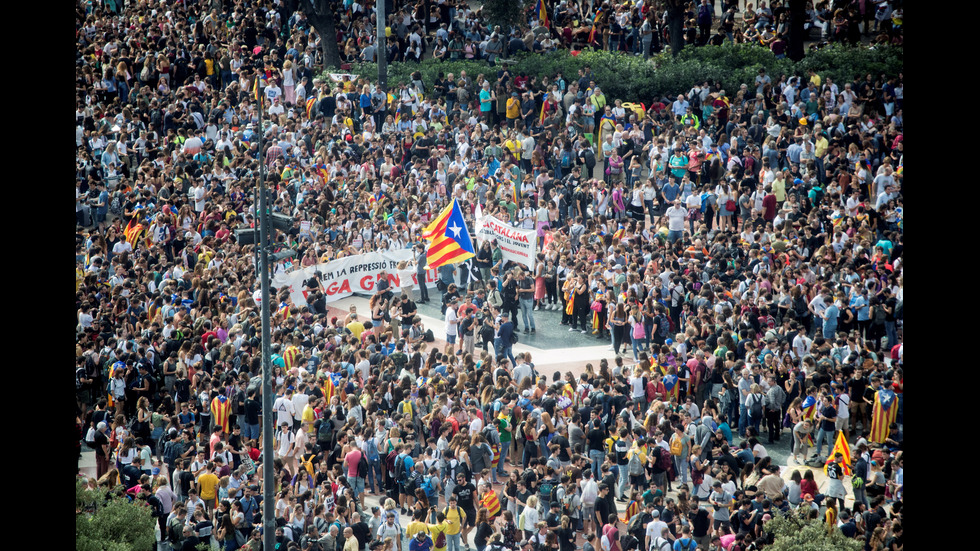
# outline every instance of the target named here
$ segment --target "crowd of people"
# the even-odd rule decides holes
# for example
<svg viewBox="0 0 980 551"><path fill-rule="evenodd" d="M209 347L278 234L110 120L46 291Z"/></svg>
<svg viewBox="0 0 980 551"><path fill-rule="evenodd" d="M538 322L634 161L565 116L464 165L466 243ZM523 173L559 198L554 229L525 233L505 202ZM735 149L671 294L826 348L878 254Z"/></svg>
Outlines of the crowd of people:
<svg viewBox="0 0 980 551"><path fill-rule="evenodd" d="M261 549L262 472L273 468L277 543L283 549L431 551L569 551L758 550L773 540L765 523L792 510L864 542L866 550L903 548L903 75L859 75L843 83L818 75L759 75L734 91L706 81L641 107L605 96L588 67L576 75L516 76L501 61L511 51L465 3L395 4L392 49L444 42L451 58L461 31L488 70L399 84L389 95L364 78L313 76L320 39L304 17L256 3L77 4L76 26L76 387L79 440L94 451L97 468L91 483L152 506L164 546L188 550L205 541L226 549ZM471 260L439 271L439 289L392 288L382 279L366 313L336 311L315 281L305 304L295 304L288 289L273 290L274 411L261 411L261 319L253 236L258 175L264 172L273 211L289 221L274 232L272 249L297 251L269 268L278 273L371 251L415 251L401 270L425 272L423 228L455 198L470 224L477 210L539 235L533 270L505 259L498 242L484 241ZM612 347L614 357L564 373L537 370L529 353L513 353L514 335L557 323ZM835 10L859 14L855 26L901 32L900 3L835 1ZM371 35L372 7L355 3L337 18L339 42ZM634 48L611 14L657 13L615 5L600 36L607 48ZM275 415L275 463L260 463L261 416ZM442 303L445 326L424 328L418 307L431 294ZM737 11L760 32L784 18L774 8ZM789 466L774 464L765 447L785 438L794 442ZM560 2L548 13L584 20L575 2ZM513 48L545 46L508 32ZM812 474L829 457L824 488ZM836 445L841 435L849 447L847 462ZM365 505L365 495L381 496L380 506Z"/></svg>

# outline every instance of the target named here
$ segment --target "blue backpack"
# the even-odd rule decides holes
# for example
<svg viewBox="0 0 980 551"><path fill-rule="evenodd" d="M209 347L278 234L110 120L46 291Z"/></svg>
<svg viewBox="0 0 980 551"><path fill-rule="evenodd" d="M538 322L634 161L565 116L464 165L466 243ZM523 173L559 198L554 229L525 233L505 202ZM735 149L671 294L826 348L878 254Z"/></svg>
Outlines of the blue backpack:
<svg viewBox="0 0 980 551"><path fill-rule="evenodd" d="M380 457L375 438L371 437L373 438L368 438L365 442L365 453L368 461L372 463L378 461Z"/></svg>

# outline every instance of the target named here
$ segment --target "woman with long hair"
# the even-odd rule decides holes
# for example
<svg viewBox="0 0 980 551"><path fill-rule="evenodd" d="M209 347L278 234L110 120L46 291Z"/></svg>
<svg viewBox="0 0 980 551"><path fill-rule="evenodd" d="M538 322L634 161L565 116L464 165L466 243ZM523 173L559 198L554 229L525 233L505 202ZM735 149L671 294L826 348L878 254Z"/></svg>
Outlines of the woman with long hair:
<svg viewBox="0 0 980 551"><path fill-rule="evenodd" d="M614 311L609 317L607 326L612 333L613 341L613 350L617 357L620 355L620 350L626 337L626 330L628 318L623 302L617 302Z"/></svg>

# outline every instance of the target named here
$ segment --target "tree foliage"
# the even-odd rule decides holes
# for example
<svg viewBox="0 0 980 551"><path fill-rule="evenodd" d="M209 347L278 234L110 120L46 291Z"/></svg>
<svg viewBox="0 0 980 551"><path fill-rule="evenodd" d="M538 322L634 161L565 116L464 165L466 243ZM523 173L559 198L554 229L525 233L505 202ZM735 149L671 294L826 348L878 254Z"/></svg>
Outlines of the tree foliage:
<svg viewBox="0 0 980 551"><path fill-rule="evenodd" d="M339 47L337 40L336 23L336 11L339 4L333 0L286 0L284 4L288 12L301 11L307 18L319 36L324 68L340 67L341 63Z"/></svg>
<svg viewBox="0 0 980 551"><path fill-rule="evenodd" d="M156 544L154 520L149 507L135 503L105 490L88 490L83 481L76 481L76 551L152 551Z"/></svg>
<svg viewBox="0 0 980 551"><path fill-rule="evenodd" d="M500 25L502 29L506 30L512 27L518 28L525 27L524 13L525 9L529 6L532 0L484 0L482 3L482 11L488 21L492 25Z"/></svg>
<svg viewBox="0 0 980 551"><path fill-rule="evenodd" d="M855 76L868 74L895 76L903 70L903 54L900 48L883 47L875 49L834 46L810 52L799 63L788 59L776 59L770 50L749 44L686 48L676 57L664 52L648 63L640 57L626 55L616 52L584 50L575 56L564 50L543 54L529 54L519 58L511 69L513 74L552 78L560 71L568 82L577 78L577 71L587 65L591 67L597 82L608 98L648 103L653 99L685 93L696 83L719 81L730 96L734 96L743 82L754 88L754 80L759 68L765 67L771 76L781 75L806 77L811 68L824 78L830 77L836 82L850 82ZM410 74L418 70L429 89L439 73L459 75L463 69L472 79L481 73L494 82L499 67L491 67L484 61L440 61L428 59L421 62L392 63L389 67L389 86L411 82ZM354 64L350 71L371 80L376 80L377 66L372 64Z"/></svg>
<svg viewBox="0 0 980 551"><path fill-rule="evenodd" d="M836 527L832 530L828 530L826 523L819 519L806 520L800 516L795 511L787 515L780 515L765 524L766 529L775 535L774 543L766 546L766 551L860 551L863 547L860 541L845 537Z"/></svg>

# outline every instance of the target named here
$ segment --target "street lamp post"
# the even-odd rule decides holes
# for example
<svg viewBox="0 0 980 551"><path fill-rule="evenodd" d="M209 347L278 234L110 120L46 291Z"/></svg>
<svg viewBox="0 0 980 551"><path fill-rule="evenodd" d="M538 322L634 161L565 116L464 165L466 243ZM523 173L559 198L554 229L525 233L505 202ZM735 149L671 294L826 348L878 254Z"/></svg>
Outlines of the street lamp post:
<svg viewBox="0 0 980 551"><path fill-rule="evenodd" d="M265 172L263 114L264 91L261 85L261 78L257 73L258 129L259 180L258 184L259 206L259 261L258 270L260 275L262 332L261 337L262 371L262 444L263 488L263 547L267 550L275 549L275 500L273 458L273 406L271 378L271 348L270 311L271 305L268 257L269 229L269 220L267 200L265 189Z"/></svg>

